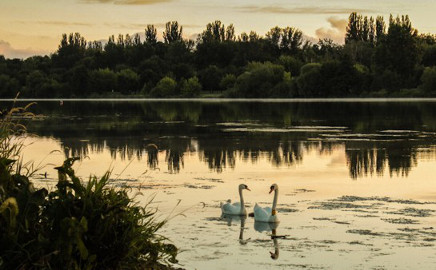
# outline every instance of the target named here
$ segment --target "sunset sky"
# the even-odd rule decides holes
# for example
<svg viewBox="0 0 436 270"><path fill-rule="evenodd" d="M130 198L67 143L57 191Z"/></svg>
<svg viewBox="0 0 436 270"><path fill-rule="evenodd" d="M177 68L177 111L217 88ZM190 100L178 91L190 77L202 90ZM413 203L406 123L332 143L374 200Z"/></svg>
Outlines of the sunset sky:
<svg viewBox="0 0 436 270"><path fill-rule="evenodd" d="M403 0L383 0L379 1L357 0L340 1L336 0L307 0L303 1L289 0L246 0L240 1L218 0L57 0L0 0L0 53L8 57L26 57L37 54L48 54L56 51L62 33L79 32L88 40L106 40L109 35L142 33L147 24L154 24L158 29L158 35L162 35L165 22L175 20L184 26L184 38L193 38L204 29L206 24L215 20L220 20L226 25L233 23L237 33L255 31L262 36L271 28L277 25L282 27L291 26L301 29L306 36L316 39L329 37L338 42L342 42L348 15L353 11L370 16L383 15L387 21L389 14L408 14L415 28L424 33L436 33L436 20L433 13L436 8L436 0L416 0L412 2Z"/></svg>

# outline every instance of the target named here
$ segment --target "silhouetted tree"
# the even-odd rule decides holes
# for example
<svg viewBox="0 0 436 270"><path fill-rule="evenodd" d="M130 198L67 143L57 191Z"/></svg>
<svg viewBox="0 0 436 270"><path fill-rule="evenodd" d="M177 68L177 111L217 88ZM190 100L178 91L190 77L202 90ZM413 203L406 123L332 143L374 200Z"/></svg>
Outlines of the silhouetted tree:
<svg viewBox="0 0 436 270"><path fill-rule="evenodd" d="M157 30L154 25L147 25L146 29L145 30L145 42L151 44L156 44L157 42Z"/></svg>
<svg viewBox="0 0 436 270"><path fill-rule="evenodd" d="M180 28L177 21L170 21L172 22L167 22L165 28L166 29L163 33L163 36L165 43L170 44L170 43L182 41L182 36L183 28L181 25Z"/></svg>

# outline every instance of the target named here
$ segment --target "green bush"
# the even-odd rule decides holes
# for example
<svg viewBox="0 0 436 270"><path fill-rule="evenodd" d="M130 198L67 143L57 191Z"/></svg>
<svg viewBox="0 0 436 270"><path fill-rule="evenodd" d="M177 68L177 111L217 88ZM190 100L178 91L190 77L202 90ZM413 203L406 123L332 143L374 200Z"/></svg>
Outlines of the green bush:
<svg viewBox="0 0 436 270"><path fill-rule="evenodd" d="M12 112L0 120L0 269L145 269L154 267L158 261L174 262L178 250L174 245L165 243L166 238L156 233L166 222L155 220L155 211L141 206L130 197L126 189L113 188L109 184L109 172L100 178L93 176L85 184L76 176L72 166L77 158L67 159L62 166L56 168L59 172L59 181L53 191L49 192L45 188L36 189L30 181L31 172L24 174L26 170L19 160L21 145L13 138L25 132L24 126L11 121ZM21 114L23 110L12 110Z"/></svg>
<svg viewBox="0 0 436 270"><path fill-rule="evenodd" d="M290 72L292 76L297 76L300 74L300 70L303 65L303 62L299 60L294 57L287 55L283 55L279 57L279 62L285 69L285 71Z"/></svg>
<svg viewBox="0 0 436 270"><path fill-rule="evenodd" d="M136 72L129 68L124 68L126 69L123 69L117 73L117 80L118 86L117 88L120 93L124 94L128 94L135 93L139 87L139 76Z"/></svg>
<svg viewBox="0 0 436 270"><path fill-rule="evenodd" d="M176 90L177 84L175 80L170 77L166 76L167 77L162 78L157 84L150 92L150 96L155 97L170 97L175 95L176 94Z"/></svg>
<svg viewBox="0 0 436 270"><path fill-rule="evenodd" d="M279 65L273 64L269 62L262 63L258 62L252 62L247 65L245 72L238 77L235 85L235 89L239 97L254 98L258 98L269 97L270 92L273 87L284 80L284 70L283 66Z"/></svg>
<svg viewBox="0 0 436 270"><path fill-rule="evenodd" d="M301 67L300 74L297 80L297 84L299 89L299 94L303 97L311 97L315 96L321 90L319 90L321 83L321 69L322 65L318 63L310 63Z"/></svg>
<svg viewBox="0 0 436 270"><path fill-rule="evenodd" d="M201 91L202 87L197 77L192 77L186 81L186 80L182 82L181 95L184 97L195 97L199 95Z"/></svg>
<svg viewBox="0 0 436 270"><path fill-rule="evenodd" d="M235 84L236 80L236 76L233 74L226 74L221 80L220 84L220 88L225 90L233 88Z"/></svg>
<svg viewBox="0 0 436 270"><path fill-rule="evenodd" d="M106 69L102 69L94 70L90 72L90 76L91 86L90 91L93 93L102 94L110 92L112 92L116 90L117 82L117 74L111 70L107 68Z"/></svg>
<svg viewBox="0 0 436 270"><path fill-rule="evenodd" d="M428 93L435 93L436 91L436 67L429 67L425 68L423 73L421 77L421 81L422 83L420 86L421 89Z"/></svg>

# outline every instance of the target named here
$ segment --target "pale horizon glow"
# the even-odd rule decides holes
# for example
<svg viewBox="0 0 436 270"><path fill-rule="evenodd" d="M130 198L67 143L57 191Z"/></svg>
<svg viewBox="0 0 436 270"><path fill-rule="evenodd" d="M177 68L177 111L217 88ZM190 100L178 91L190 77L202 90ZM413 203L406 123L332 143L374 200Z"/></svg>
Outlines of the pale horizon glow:
<svg viewBox="0 0 436 270"><path fill-rule="evenodd" d="M436 2L429 0L416 0L412 5L404 0L367 1L359 0L342 1L334 0L308 0L303 2L294 0L275 0L266 2L257 0L230 1L226 0L219 1L213 0L207 2L195 0L23 0L2 0L2 7L0 11L0 54L8 58L24 58L34 55L50 54L56 51L63 33L80 32L88 41L99 40L106 40L110 35L143 33L147 24L154 24L158 29L158 35L162 36L165 22L177 20L183 27L184 37L192 39L204 30L207 23L218 20L227 26L233 22L237 34L254 31L263 36L270 29L275 26L285 27L292 26L302 30L306 38L315 41L321 38L330 38L338 43L342 43L349 14L354 11L366 16L384 16L386 21L390 15L409 15L413 25L421 33L436 33L436 21L432 20L432 12L436 7Z"/></svg>

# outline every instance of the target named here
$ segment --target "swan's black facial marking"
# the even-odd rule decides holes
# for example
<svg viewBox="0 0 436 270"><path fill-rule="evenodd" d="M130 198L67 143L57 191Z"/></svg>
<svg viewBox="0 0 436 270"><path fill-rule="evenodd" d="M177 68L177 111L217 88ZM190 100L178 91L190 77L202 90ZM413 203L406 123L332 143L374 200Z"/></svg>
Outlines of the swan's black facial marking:
<svg viewBox="0 0 436 270"><path fill-rule="evenodd" d="M273 190L274 192L275 187L272 185L270 188L270 192L269 192L270 194Z"/></svg>
<svg viewBox="0 0 436 270"><path fill-rule="evenodd" d="M244 184L244 188L250 191L251 191L246 184L245 186Z"/></svg>

